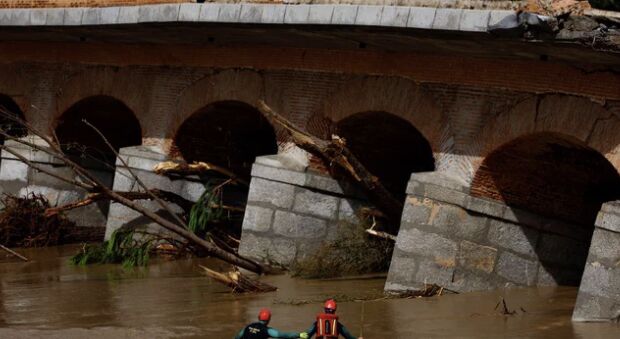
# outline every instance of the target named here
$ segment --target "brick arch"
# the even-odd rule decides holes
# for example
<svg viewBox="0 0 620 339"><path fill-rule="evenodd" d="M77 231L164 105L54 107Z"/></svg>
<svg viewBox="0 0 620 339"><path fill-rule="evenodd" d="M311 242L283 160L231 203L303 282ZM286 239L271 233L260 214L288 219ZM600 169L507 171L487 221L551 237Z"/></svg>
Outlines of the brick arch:
<svg viewBox="0 0 620 339"><path fill-rule="evenodd" d="M547 95L533 96L519 103L509 110L491 119L480 131L473 153L475 158L472 163L475 172L482 163L485 157L500 146L516 138L536 132L548 132L557 133L571 137L602 154L616 169L620 169L620 118L601 105L585 98L566 95L555 95Z"/></svg>
<svg viewBox="0 0 620 339"><path fill-rule="evenodd" d="M223 101L236 101L255 106L256 102L264 97L264 89L263 78L261 74L257 72L245 70L226 70L221 72L207 76L195 82L181 93L177 101L177 110L173 112L173 116L167 136L173 139L179 128L191 115L213 103Z"/></svg>
<svg viewBox="0 0 620 339"><path fill-rule="evenodd" d="M344 84L332 95L327 99L319 116L315 116L312 120L317 121L327 119L333 122L337 122L357 113L373 111L380 112L388 112L411 123L429 142L433 152L440 152L442 148L442 137L450 127L441 110L428 93L414 82L407 79L394 77L369 77L358 79ZM310 130L314 129L309 126Z"/></svg>
<svg viewBox="0 0 620 339"><path fill-rule="evenodd" d="M553 132L535 132L514 139L500 146L488 154L476 172L470 188L471 195L502 201L509 206L531 211L538 214L590 227L594 224L597 213L604 202L620 199L620 173L602 154L574 136Z"/></svg>
<svg viewBox="0 0 620 339"><path fill-rule="evenodd" d="M136 88L137 84L144 84L151 83L146 75L144 79L132 79L132 75L122 68L108 67L98 67L78 72L59 86L55 100L55 111L50 122L50 128L55 129L61 116L75 104L86 98L98 96L107 96L115 99L123 103L133 114L139 122L140 126L143 126L142 131L143 137L149 137L152 135L150 126L163 122L149 119L148 113L151 97L142 90Z"/></svg>

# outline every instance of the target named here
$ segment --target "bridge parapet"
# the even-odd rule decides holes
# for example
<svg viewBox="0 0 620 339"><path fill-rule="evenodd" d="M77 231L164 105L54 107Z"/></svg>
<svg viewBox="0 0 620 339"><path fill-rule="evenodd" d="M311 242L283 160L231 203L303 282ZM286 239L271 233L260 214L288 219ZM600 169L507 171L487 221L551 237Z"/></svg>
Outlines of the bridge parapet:
<svg viewBox="0 0 620 339"><path fill-rule="evenodd" d="M516 13L509 10L445 8L385 5L321 4L290 4L222 3L178 3L134 6L102 7L0 9L0 26L86 26L172 22L191 23L265 24L300 25L329 25L372 26L471 32L486 32L489 27L506 18L513 17L516 23Z"/></svg>

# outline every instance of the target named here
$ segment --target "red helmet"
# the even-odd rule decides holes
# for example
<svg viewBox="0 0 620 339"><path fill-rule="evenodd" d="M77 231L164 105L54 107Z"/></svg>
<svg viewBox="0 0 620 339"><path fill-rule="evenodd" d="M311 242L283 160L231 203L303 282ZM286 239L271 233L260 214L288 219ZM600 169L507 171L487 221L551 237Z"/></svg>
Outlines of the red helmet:
<svg viewBox="0 0 620 339"><path fill-rule="evenodd" d="M262 309L261 309L258 315L259 322L260 321L270 321L271 315L270 309L264 308Z"/></svg>
<svg viewBox="0 0 620 339"><path fill-rule="evenodd" d="M337 306L336 302L332 299L329 299L325 302L324 307L325 309L330 311L335 312L337 308Z"/></svg>

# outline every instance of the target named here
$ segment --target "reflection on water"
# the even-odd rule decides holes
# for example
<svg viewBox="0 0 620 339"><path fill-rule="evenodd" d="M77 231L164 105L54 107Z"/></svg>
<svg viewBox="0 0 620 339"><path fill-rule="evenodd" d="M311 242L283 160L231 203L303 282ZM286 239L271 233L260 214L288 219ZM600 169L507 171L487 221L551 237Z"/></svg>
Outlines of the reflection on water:
<svg viewBox="0 0 620 339"><path fill-rule="evenodd" d="M202 259L152 263L148 268L125 271L118 266L102 265L84 268L69 265L68 259L77 247L66 246L52 248L20 251L34 260L26 263L0 258L0 338L56 337L61 338L157 338L179 337L230 338L247 323L254 320L260 307L268 306L274 311L272 326L286 330L306 330L320 308L320 300L332 296L364 297L381 293L385 281L381 278L326 281L299 280L284 276L266 277L266 281L281 288L275 293L239 296L230 294L226 288L205 278L197 267L198 263L218 267L216 262ZM620 327L616 324L571 324L570 317L576 294L576 288L529 288L446 296L424 299L379 300L362 302L340 302L338 312L343 322L355 333L363 333L365 338L430 338L459 337L481 338L620 338ZM501 297L505 298L510 309L525 309L515 316L500 316L493 308Z"/></svg>

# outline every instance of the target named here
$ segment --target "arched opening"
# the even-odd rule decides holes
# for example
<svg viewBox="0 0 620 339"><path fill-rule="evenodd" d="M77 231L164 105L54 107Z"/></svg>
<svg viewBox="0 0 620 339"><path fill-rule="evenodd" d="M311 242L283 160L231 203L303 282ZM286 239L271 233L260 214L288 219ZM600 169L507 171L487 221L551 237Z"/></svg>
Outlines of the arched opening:
<svg viewBox="0 0 620 339"><path fill-rule="evenodd" d="M123 147L141 145L142 136L140 124L132 111L122 102L112 97L100 95L83 99L73 105L63 113L57 122L55 132L64 151L78 163L95 174L103 174L102 180L111 187L113 179L116 157L113 151L107 146L105 142L85 121L96 127L107 139L116 152Z"/></svg>
<svg viewBox="0 0 620 339"><path fill-rule="evenodd" d="M27 135L27 131L25 127L19 125L9 118L4 115L4 113L11 114L19 119L24 120L25 118L23 113L20 108L12 98L6 95L0 94L0 109L4 110L3 114L0 114L0 127L8 134L14 137L23 137ZM0 135L0 144L4 144L5 138L3 135Z"/></svg>
<svg viewBox="0 0 620 339"><path fill-rule="evenodd" d="M211 104L199 110L190 116L179 128L175 137L175 144L179 152L187 162L204 161L229 169L239 176L248 179L250 175L252 165L257 156L277 153L277 145L275 133L271 126L258 110L248 104L237 101L220 101Z"/></svg>
<svg viewBox="0 0 620 339"><path fill-rule="evenodd" d="M337 134L345 139L350 150L371 173L376 176L397 199L404 201L406 187L412 172L434 171L435 167L433 154L429 143L421 133L409 122L392 114L385 112L370 111L355 114L337 122Z"/></svg>
<svg viewBox="0 0 620 339"><path fill-rule="evenodd" d="M257 109L245 103L237 101L218 101L201 108L184 121L177 131L174 139L175 149L187 162L202 161L226 168L242 179L249 181L251 174L251 169L256 157L263 155L276 154L278 150L275 132L270 124ZM224 205L241 207L246 205L249 191L246 185L225 185L222 189L221 199ZM243 212L229 212L227 216L228 225L219 225L226 228L228 233L232 229L240 236L243 217ZM214 173L201 177L201 182L215 185L223 182L228 178Z"/></svg>
<svg viewBox="0 0 620 339"><path fill-rule="evenodd" d="M471 195L475 196L500 200L510 207L528 211L547 218L549 225L544 225L540 238L529 239L541 263L559 284L578 284L584 267L597 213L604 202L620 199L620 175L604 156L577 139L556 133L537 133L518 138L501 146L487 156L475 175L471 187ZM545 232L553 232L551 225L555 224L573 228L561 230L564 235L573 240L567 241L561 237L544 236ZM531 215L522 217L531 219Z"/></svg>

